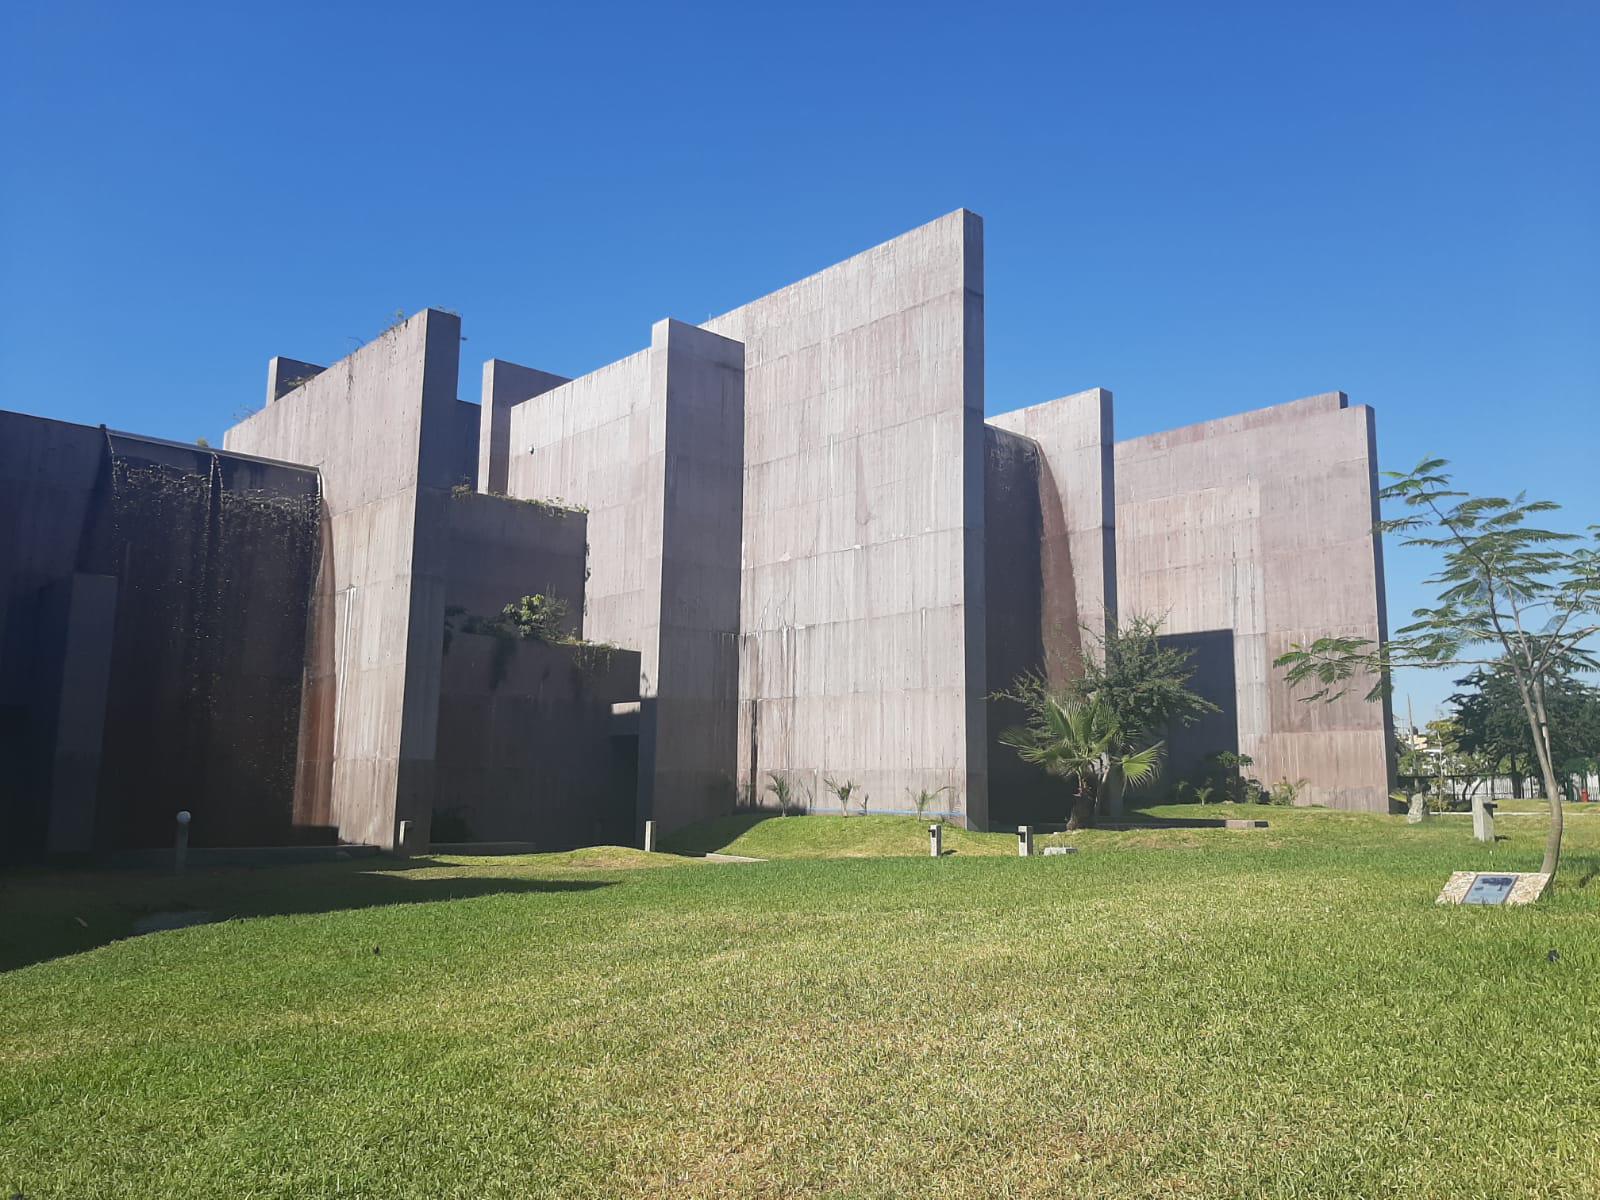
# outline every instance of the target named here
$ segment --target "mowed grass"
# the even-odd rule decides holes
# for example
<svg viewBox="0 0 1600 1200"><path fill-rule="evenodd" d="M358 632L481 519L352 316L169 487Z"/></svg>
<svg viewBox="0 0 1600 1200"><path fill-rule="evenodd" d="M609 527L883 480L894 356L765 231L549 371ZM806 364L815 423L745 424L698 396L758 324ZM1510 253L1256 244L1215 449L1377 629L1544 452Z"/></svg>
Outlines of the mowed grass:
<svg viewBox="0 0 1600 1200"><path fill-rule="evenodd" d="M617 850L499 859L374 860L184 878L14 874L4 879L2 939L14 958L39 958L74 906L109 925L156 905L263 914L121 941L0 973L0 1184L32 1197L1013 1196L1597 1196L1600 1182L1600 816L1573 811L1561 884L1537 908L1441 909L1432 902L1450 869L1532 869L1545 826L1537 816L1503 820L1493 848L1472 842L1470 822L1267 809L1268 831L1179 829L1074 834L1078 855L1018 860L1013 835L950 833L946 858L926 858L926 828L911 818L779 817L702 832L696 846L770 859L728 866ZM1175 818L1223 815L1214 807L1153 810Z"/></svg>

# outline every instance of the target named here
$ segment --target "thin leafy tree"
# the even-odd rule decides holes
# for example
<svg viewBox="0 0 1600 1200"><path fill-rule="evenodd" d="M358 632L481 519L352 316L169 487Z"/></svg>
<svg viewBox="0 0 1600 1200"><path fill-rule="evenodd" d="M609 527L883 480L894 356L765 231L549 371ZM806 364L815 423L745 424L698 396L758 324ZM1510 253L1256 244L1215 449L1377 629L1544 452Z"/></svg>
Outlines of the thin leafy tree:
<svg viewBox="0 0 1600 1200"><path fill-rule="evenodd" d="M1532 521L1559 508L1554 502L1477 496L1455 489L1444 459L1428 459L1408 473L1385 473L1392 482L1380 492L1380 500L1400 505L1402 515L1378 523L1381 531L1399 533L1403 544L1437 551L1443 564L1427 582L1440 588L1435 606L1415 609L1412 621L1383 644L1362 638L1327 636L1292 648L1275 660L1291 685L1316 684L1306 701L1335 700L1357 679L1373 679L1367 698L1375 701L1386 695L1396 668L1498 668L1510 673L1552 813L1541 870L1553 876L1559 865L1563 831L1562 795L1551 746L1548 690L1561 675L1598 667L1590 643L1600 629L1600 526L1589 525L1586 535L1549 530Z"/></svg>
<svg viewBox="0 0 1600 1200"><path fill-rule="evenodd" d="M1015 696L1029 710L1026 724L1008 729L1000 735L1000 742L1015 750L1024 761L1041 767L1049 774L1075 785L1067 829L1074 830L1092 824L1095 814L1120 796L1124 787L1139 787L1158 778L1165 744L1158 742L1134 750L1108 705L1075 700L1041 687Z"/></svg>

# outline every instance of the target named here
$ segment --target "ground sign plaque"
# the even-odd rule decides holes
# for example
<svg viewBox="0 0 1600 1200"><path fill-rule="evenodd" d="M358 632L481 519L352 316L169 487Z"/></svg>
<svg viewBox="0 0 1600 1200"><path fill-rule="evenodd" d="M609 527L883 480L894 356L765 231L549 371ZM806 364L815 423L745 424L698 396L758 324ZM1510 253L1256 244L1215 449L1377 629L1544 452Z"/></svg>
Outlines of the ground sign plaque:
<svg viewBox="0 0 1600 1200"><path fill-rule="evenodd" d="M1484 872L1454 872L1438 897L1438 903L1478 905L1516 905L1529 903L1541 896L1550 876L1540 873Z"/></svg>

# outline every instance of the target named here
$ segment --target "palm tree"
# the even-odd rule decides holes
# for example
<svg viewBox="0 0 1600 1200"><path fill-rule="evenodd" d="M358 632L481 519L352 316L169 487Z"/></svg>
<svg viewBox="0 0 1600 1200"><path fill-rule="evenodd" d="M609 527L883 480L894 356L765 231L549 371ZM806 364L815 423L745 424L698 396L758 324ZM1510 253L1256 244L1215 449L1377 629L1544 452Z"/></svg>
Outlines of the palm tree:
<svg viewBox="0 0 1600 1200"><path fill-rule="evenodd" d="M1076 791L1067 827L1071 831L1091 824L1098 809L1118 814L1124 788L1142 786L1158 777L1165 745L1161 741L1134 751L1128 743L1109 708L1101 703L1075 700L1040 690L1030 699L1027 724L1006 730L1000 737L1001 743L1015 749L1024 761L1043 767L1050 775L1076 782Z"/></svg>

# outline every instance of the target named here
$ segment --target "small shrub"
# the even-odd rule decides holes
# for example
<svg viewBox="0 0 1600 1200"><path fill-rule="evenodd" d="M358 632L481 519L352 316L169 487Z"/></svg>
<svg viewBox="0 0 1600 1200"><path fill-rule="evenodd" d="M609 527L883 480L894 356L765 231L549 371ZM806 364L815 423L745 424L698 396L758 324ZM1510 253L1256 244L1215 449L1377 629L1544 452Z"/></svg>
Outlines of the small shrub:
<svg viewBox="0 0 1600 1200"><path fill-rule="evenodd" d="M781 814L785 816L792 815L803 815L809 806L808 797L803 798L801 790L782 772L769 772L768 777L770 781L766 791L774 796Z"/></svg>
<svg viewBox="0 0 1600 1200"><path fill-rule="evenodd" d="M949 785L935 789L922 789L915 791L907 789L909 795L914 805L919 819L924 819L928 806L943 793L953 791Z"/></svg>
<svg viewBox="0 0 1600 1200"><path fill-rule="evenodd" d="M1308 786L1309 781L1303 778L1291 781L1284 777L1279 780L1265 796L1264 802L1276 806L1294 806L1303 790Z"/></svg>
<svg viewBox="0 0 1600 1200"><path fill-rule="evenodd" d="M568 615L569 608L566 602L558 597L533 593L507 605L502 609L502 617L520 636L550 643L558 643L567 639L563 624Z"/></svg>
<svg viewBox="0 0 1600 1200"><path fill-rule="evenodd" d="M825 777L824 781L827 791L836 797L839 803L842 816L848 817L850 813L850 800L857 790L857 785L848 780L841 782ZM861 800L863 816L865 812L865 798Z"/></svg>

